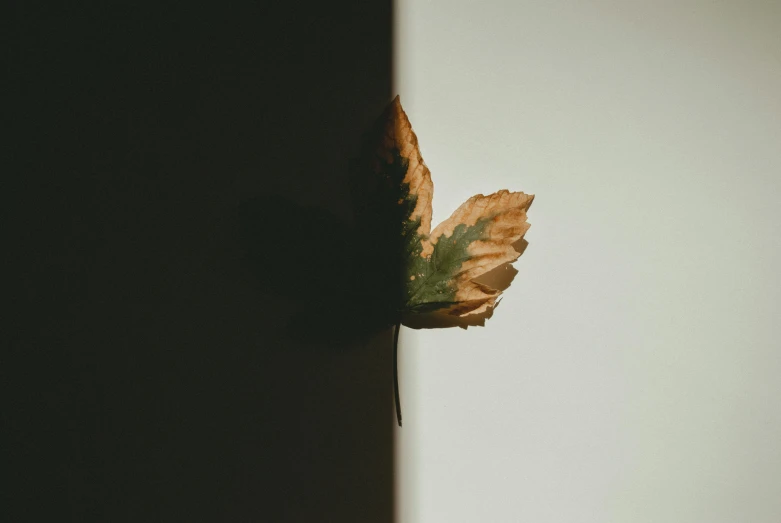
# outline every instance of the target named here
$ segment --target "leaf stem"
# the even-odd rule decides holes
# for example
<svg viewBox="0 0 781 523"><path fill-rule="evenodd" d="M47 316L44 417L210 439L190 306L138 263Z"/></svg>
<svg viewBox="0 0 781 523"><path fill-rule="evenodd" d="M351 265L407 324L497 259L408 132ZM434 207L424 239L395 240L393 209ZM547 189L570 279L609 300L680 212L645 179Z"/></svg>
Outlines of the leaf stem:
<svg viewBox="0 0 781 523"><path fill-rule="evenodd" d="M399 388L398 375L398 341L401 322L399 319L395 326L393 348L393 374L394 384L395 406L398 424L400 428L402 425L402 416L401 412Z"/></svg>

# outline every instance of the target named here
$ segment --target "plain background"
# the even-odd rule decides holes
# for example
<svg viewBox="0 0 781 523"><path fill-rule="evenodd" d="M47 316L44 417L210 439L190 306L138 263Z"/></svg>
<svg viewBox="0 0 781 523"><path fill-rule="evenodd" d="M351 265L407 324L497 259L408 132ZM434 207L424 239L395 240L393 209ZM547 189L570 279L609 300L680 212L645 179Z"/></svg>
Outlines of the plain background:
<svg viewBox="0 0 781 523"><path fill-rule="evenodd" d="M781 2L499 1L401 0L396 3L396 85L434 179L434 224L442 220L470 195L506 188L538 195L530 212L529 248L516 265L520 272L486 328L402 332L400 349L404 427L397 434L399 522L558 522L773 523L781 520L781 295L778 199L781 192Z"/></svg>

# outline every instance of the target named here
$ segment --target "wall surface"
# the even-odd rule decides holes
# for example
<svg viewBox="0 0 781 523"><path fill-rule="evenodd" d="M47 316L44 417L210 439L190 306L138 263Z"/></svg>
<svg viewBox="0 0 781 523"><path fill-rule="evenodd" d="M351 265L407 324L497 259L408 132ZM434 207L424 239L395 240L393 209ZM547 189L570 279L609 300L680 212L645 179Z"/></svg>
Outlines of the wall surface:
<svg viewBox="0 0 781 523"><path fill-rule="evenodd" d="M435 184L434 224L442 220L470 195L506 188L535 194L528 248L516 265L520 272L486 328L402 331L400 350L404 428L397 432L398 522L563 522L768 523L781 521L781 290L777 200L781 191L781 9L779 2L625 2L601 0L591 2L400 0L396 6L396 87L416 131Z"/></svg>

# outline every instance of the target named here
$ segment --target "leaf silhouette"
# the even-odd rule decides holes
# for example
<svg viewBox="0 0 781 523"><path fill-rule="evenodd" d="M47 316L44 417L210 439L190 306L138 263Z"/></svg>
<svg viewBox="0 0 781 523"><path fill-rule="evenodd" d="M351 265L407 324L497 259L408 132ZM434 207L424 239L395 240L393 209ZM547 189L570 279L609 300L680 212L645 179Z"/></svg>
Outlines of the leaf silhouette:
<svg viewBox="0 0 781 523"><path fill-rule="evenodd" d="M397 96L383 113L374 132L373 145L364 162L374 175L367 178L372 185L369 198L357 199L365 204L356 211L359 222L374 231L366 230L366 234L383 241L374 255L399 259L399 273L391 276L401 277L400 296L395 297L395 316L407 326L443 326L416 323L417 316L433 313L459 318L490 314L503 290L501 285L494 286L480 279L516 260L523 250L522 239L529 227L526 214L533 200L533 195L502 190L487 196L479 194L467 200L446 220L431 230L433 185L430 172L421 155L417 138ZM377 234L377 225L382 223L389 229Z"/></svg>
<svg viewBox="0 0 781 523"><path fill-rule="evenodd" d="M354 164L353 195L359 237L365 242L367 254L383 272L369 289L379 289L384 301L385 314L396 324L394 336L394 388L398 425L402 424L398 383L397 355L399 330L402 323L411 327L436 327L480 325L491 315L503 290L510 284L515 274L509 265L519 257L527 245L522 238L529 228L527 212L535 196L521 192L499 191L486 196L479 194L468 199L446 220L431 230L433 185L430 172L421 155L417 138L397 96L386 109L367 138L362 157Z"/></svg>

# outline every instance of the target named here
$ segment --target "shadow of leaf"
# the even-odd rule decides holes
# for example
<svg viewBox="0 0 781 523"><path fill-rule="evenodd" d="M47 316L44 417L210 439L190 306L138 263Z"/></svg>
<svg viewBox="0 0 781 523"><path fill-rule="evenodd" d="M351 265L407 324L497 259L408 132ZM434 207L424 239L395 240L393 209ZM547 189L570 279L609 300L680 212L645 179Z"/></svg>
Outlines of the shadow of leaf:
<svg viewBox="0 0 781 523"><path fill-rule="evenodd" d="M241 204L239 210L242 243L252 270L266 292L282 303L289 303L295 311L287 326L288 333L292 338L310 345L345 348L358 341L364 341L390 325L383 305L387 292L372 292L373 278L383 278L382 272L373 275L360 245L355 244L355 231L331 212L311 206L302 206L281 194L254 198Z"/></svg>

